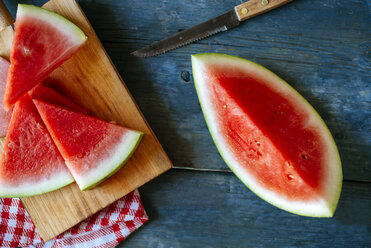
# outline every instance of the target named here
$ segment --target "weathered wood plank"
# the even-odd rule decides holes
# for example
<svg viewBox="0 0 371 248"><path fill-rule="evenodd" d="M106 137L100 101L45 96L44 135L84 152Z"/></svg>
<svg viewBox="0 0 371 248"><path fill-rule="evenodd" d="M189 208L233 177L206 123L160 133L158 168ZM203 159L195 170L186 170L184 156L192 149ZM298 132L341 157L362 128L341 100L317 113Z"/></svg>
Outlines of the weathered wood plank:
<svg viewBox="0 0 371 248"><path fill-rule="evenodd" d="M113 60L126 80L131 91L175 165L188 167L226 169L226 165L217 153L204 122L192 81L182 79L181 74L191 73L190 54L210 51L227 53L249 58L266 66L285 79L309 100L325 120L334 135L342 156L345 179L371 180L371 157L369 151L371 147L371 88L369 73L371 66L369 52L371 48L369 22L370 15L366 1L295 1L287 6L246 22L240 27L158 57L147 59L132 58L129 53L134 50L228 10L237 1L209 1L149 1L124 4L119 1L109 1L81 2ZM101 9L101 14L96 14L96 9Z"/></svg>
<svg viewBox="0 0 371 248"><path fill-rule="evenodd" d="M140 188L141 195L150 220L118 247L184 247L326 247L368 247L371 243L371 183L363 183L345 182L337 211L333 218L313 218L303 217L291 214L270 205L262 200L244 186L232 173L188 172L180 170L172 170Z"/></svg>
<svg viewBox="0 0 371 248"><path fill-rule="evenodd" d="M250 59L268 67L291 84L316 108L330 128L338 145L343 162L344 178L351 180L371 180L371 89L370 77L371 63L370 2L361 0L296 0L286 6L250 20L239 27L157 57L146 59L131 57L130 52L222 13L243 1L190 0L176 1L152 1L80 0L82 7L134 97L165 149L176 166L216 169L228 169L218 154L206 127L194 88L191 73L190 54L205 52L220 52L236 55ZM15 1L7 0L7 3L15 13ZM38 0L29 2L40 4L45 1Z"/></svg>

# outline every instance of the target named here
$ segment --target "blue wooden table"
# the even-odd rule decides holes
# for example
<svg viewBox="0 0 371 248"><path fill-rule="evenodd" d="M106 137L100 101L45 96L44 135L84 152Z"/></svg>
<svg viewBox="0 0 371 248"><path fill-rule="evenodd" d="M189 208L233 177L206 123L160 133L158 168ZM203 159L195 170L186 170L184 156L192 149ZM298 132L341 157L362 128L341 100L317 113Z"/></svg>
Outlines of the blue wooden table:
<svg viewBox="0 0 371 248"><path fill-rule="evenodd" d="M140 190L150 220L119 246L126 247L371 247L371 23L371 0L295 0L288 5L250 20L234 29L156 57L145 59L131 57L130 52L225 12L243 1L231 0L144 0L140 1L120 0L80 0L80 4L139 106L174 164L175 168L145 185ZM192 80L190 55L203 52L218 52L240 56L257 62L267 67L287 81L307 99L322 116L332 133L338 146L343 164L344 182L339 205L334 217L329 219L320 219L297 216L278 209L263 201L245 187L230 171L217 152L204 121ZM16 1L7 0L5 4L15 13ZM29 0L20 2L40 5L46 1Z"/></svg>

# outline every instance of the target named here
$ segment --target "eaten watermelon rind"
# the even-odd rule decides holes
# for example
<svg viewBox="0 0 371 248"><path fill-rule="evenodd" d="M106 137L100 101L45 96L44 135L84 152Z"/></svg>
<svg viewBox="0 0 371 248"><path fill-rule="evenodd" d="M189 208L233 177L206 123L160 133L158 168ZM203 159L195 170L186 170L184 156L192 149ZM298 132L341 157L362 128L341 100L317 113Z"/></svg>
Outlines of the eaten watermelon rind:
<svg viewBox="0 0 371 248"><path fill-rule="evenodd" d="M24 4L18 4L17 15L17 19L21 19L23 15L25 16L37 18L45 21L52 24L59 29L59 30L78 44L82 44L87 40L87 36L83 32L82 30L70 21L62 16L50 11L36 6Z"/></svg>
<svg viewBox="0 0 371 248"><path fill-rule="evenodd" d="M54 175L53 178L49 178L42 181L35 182L27 184L23 184L21 187L16 187L9 185L0 182L0 198L16 198L28 197L42 194L54 191L58 189L66 186L70 184L75 181L74 180L69 172L62 172L57 175Z"/></svg>
<svg viewBox="0 0 371 248"><path fill-rule="evenodd" d="M120 169L124 166L134 153L139 145L141 140L143 136L143 133L138 131L130 130L122 136L121 141L116 146L113 150L110 156L99 163L103 166L98 165L96 169L92 170L86 175L82 179L81 177L76 181L82 191L85 191L93 188L114 174Z"/></svg>
<svg viewBox="0 0 371 248"><path fill-rule="evenodd" d="M340 196L342 184L342 173L340 157L334 140L329 130L323 120L310 104L294 89L282 79L269 70L251 61L234 56L222 54L210 53L204 53L202 54L192 55L192 70L196 89L204 117L215 144L224 161L241 181L252 191L260 197L273 205L286 211L300 215L314 217L332 217L336 208ZM245 170L241 169L241 167L230 152L228 152L228 147L223 140L218 134L216 119L213 115L212 111L207 111L211 108L206 100L208 96L204 88L203 71L203 66L209 62L216 63L216 62L232 64L236 66L240 66L252 73L263 74L267 81L272 83L272 87L284 92L297 101L300 102L305 109L311 116L311 123L317 126L325 138L328 149L329 173L326 184L326 196L310 202L304 201L293 201L266 189Z"/></svg>

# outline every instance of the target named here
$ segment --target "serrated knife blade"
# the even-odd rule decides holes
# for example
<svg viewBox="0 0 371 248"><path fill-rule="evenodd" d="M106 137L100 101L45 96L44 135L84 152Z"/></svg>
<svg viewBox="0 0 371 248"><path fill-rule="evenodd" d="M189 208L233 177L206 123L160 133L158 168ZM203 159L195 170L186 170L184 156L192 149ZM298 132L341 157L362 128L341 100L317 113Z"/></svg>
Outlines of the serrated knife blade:
<svg viewBox="0 0 371 248"><path fill-rule="evenodd" d="M215 34L221 32L226 31L239 25L243 21L292 1L293 0L251 0L237 6L232 10L214 18L180 32L174 35L148 46L133 52L131 54L137 57L148 57L155 56L188 44Z"/></svg>
<svg viewBox="0 0 371 248"><path fill-rule="evenodd" d="M207 37L220 32L225 31L231 28L238 26L240 22L234 10L232 10L224 14L204 22L193 27L182 31L170 37L164 39L160 41L149 46L143 48L132 53L132 55L139 57L149 57L161 54L174 49L196 41Z"/></svg>

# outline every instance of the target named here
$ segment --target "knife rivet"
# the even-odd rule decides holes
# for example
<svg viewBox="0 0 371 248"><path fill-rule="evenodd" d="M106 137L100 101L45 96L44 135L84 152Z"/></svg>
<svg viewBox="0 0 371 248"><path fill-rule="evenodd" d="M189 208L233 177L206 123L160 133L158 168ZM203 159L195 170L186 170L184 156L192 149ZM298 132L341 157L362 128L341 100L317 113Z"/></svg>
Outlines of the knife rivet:
<svg viewBox="0 0 371 248"><path fill-rule="evenodd" d="M262 0L261 4L264 6L268 4L270 2L267 0Z"/></svg>
<svg viewBox="0 0 371 248"><path fill-rule="evenodd" d="M247 8L242 8L241 11L242 14L247 14L248 12Z"/></svg>

